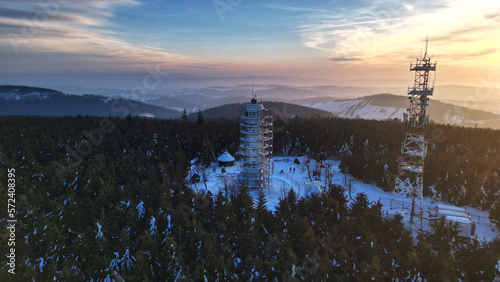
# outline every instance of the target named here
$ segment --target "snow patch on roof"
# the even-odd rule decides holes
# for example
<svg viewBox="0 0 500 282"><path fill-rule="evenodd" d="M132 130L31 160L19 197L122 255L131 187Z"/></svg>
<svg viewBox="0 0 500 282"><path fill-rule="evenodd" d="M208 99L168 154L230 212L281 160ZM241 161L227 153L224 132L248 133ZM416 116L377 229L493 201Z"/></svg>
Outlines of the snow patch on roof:
<svg viewBox="0 0 500 282"><path fill-rule="evenodd" d="M230 154L226 151L224 151L224 153L219 156L218 161L221 162L228 162L235 161L235 158Z"/></svg>

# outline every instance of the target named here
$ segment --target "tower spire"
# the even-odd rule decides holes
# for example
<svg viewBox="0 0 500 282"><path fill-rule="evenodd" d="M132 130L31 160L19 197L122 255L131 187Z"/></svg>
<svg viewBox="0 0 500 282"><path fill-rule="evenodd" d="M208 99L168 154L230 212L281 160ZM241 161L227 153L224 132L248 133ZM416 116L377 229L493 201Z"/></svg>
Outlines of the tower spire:
<svg viewBox="0 0 500 282"><path fill-rule="evenodd" d="M255 94L254 93L254 80L252 80L252 98L256 98L255 99L257 98Z"/></svg>
<svg viewBox="0 0 500 282"><path fill-rule="evenodd" d="M428 58L428 46L429 38L427 34L425 47L424 60L427 56Z"/></svg>

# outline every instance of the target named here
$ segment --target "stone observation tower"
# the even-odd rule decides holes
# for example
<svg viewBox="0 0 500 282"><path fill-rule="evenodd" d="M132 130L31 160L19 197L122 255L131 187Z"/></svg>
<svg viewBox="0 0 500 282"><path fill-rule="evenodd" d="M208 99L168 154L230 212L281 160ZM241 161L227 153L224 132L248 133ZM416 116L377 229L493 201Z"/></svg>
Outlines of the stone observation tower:
<svg viewBox="0 0 500 282"><path fill-rule="evenodd" d="M263 105L258 103L255 96L251 102L241 109L240 122L241 167L241 171L238 176L238 181L240 186L246 186L250 189L265 189L271 187L272 183L273 163L272 155L273 153L273 129L272 116L269 109L265 109Z"/></svg>

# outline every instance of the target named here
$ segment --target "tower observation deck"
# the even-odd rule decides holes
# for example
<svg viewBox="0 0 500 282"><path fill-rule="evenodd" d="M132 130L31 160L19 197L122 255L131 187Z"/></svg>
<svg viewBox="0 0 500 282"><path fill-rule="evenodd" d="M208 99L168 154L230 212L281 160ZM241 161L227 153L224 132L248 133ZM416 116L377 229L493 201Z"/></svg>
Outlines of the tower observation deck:
<svg viewBox="0 0 500 282"><path fill-rule="evenodd" d="M273 162L272 158L273 150L273 129L272 116L269 109L265 109L263 105L258 103L256 98L252 98L250 103L240 110L240 134L241 156L241 171L238 176L238 181L240 185L246 186L250 189L265 189L271 186L272 182Z"/></svg>

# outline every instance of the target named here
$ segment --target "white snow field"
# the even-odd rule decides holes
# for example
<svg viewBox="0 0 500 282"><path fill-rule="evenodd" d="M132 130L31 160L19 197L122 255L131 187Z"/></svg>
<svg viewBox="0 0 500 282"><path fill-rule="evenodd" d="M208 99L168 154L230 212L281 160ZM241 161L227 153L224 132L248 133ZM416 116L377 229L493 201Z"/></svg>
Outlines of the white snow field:
<svg viewBox="0 0 500 282"><path fill-rule="evenodd" d="M371 105L375 98L368 97L363 99L341 100L323 103L319 103L308 105L310 107L327 111L344 118L355 118L379 120L383 120L395 118L401 119L405 111L406 113L406 108Z"/></svg>
<svg viewBox="0 0 500 282"><path fill-rule="evenodd" d="M356 196L357 193L365 193L371 202L380 201L383 206L382 209L389 216L396 213L403 215L403 220L406 227L411 229L415 235L419 229L430 230L429 221L425 218L421 221L419 217L414 217L414 223L410 224L409 210L404 211L398 207L397 203L407 207L411 204L411 198L396 197L393 193L384 191L373 184L364 183L348 175L341 173L338 167L341 161L330 159L325 162L330 164L333 171L333 177L331 182L346 187L345 180L351 181L351 198L346 188L346 194L348 201L352 201ZM280 198L286 195L290 189L294 189L299 197L307 196L308 193L317 193L314 187L310 188L311 184L307 174L307 170L305 166L306 157L298 157L300 164L294 164L295 157L273 157L274 165L273 186L265 191L267 204L267 208L271 210L275 210ZM193 165L191 169L196 169L200 174L202 180L198 183L192 183L187 179L187 185L197 192L210 192L215 195L220 191L224 191L225 184L236 183L237 175L239 171L239 161L234 166L225 168L225 172L222 174L222 168L214 164L205 170L206 182L206 189L202 171L199 167ZM475 236L478 240L491 241L495 238L500 236L500 232L497 226L489 221L489 212L469 207L463 207L469 215L471 220L476 224L475 229ZM428 214L430 209L434 209L437 205L450 205L450 204L433 200L433 199L425 197L423 201L424 215ZM325 177L322 171L321 181L315 184L323 189L325 185ZM258 191L251 190L250 194L256 202ZM314 164L313 159L310 163Z"/></svg>

